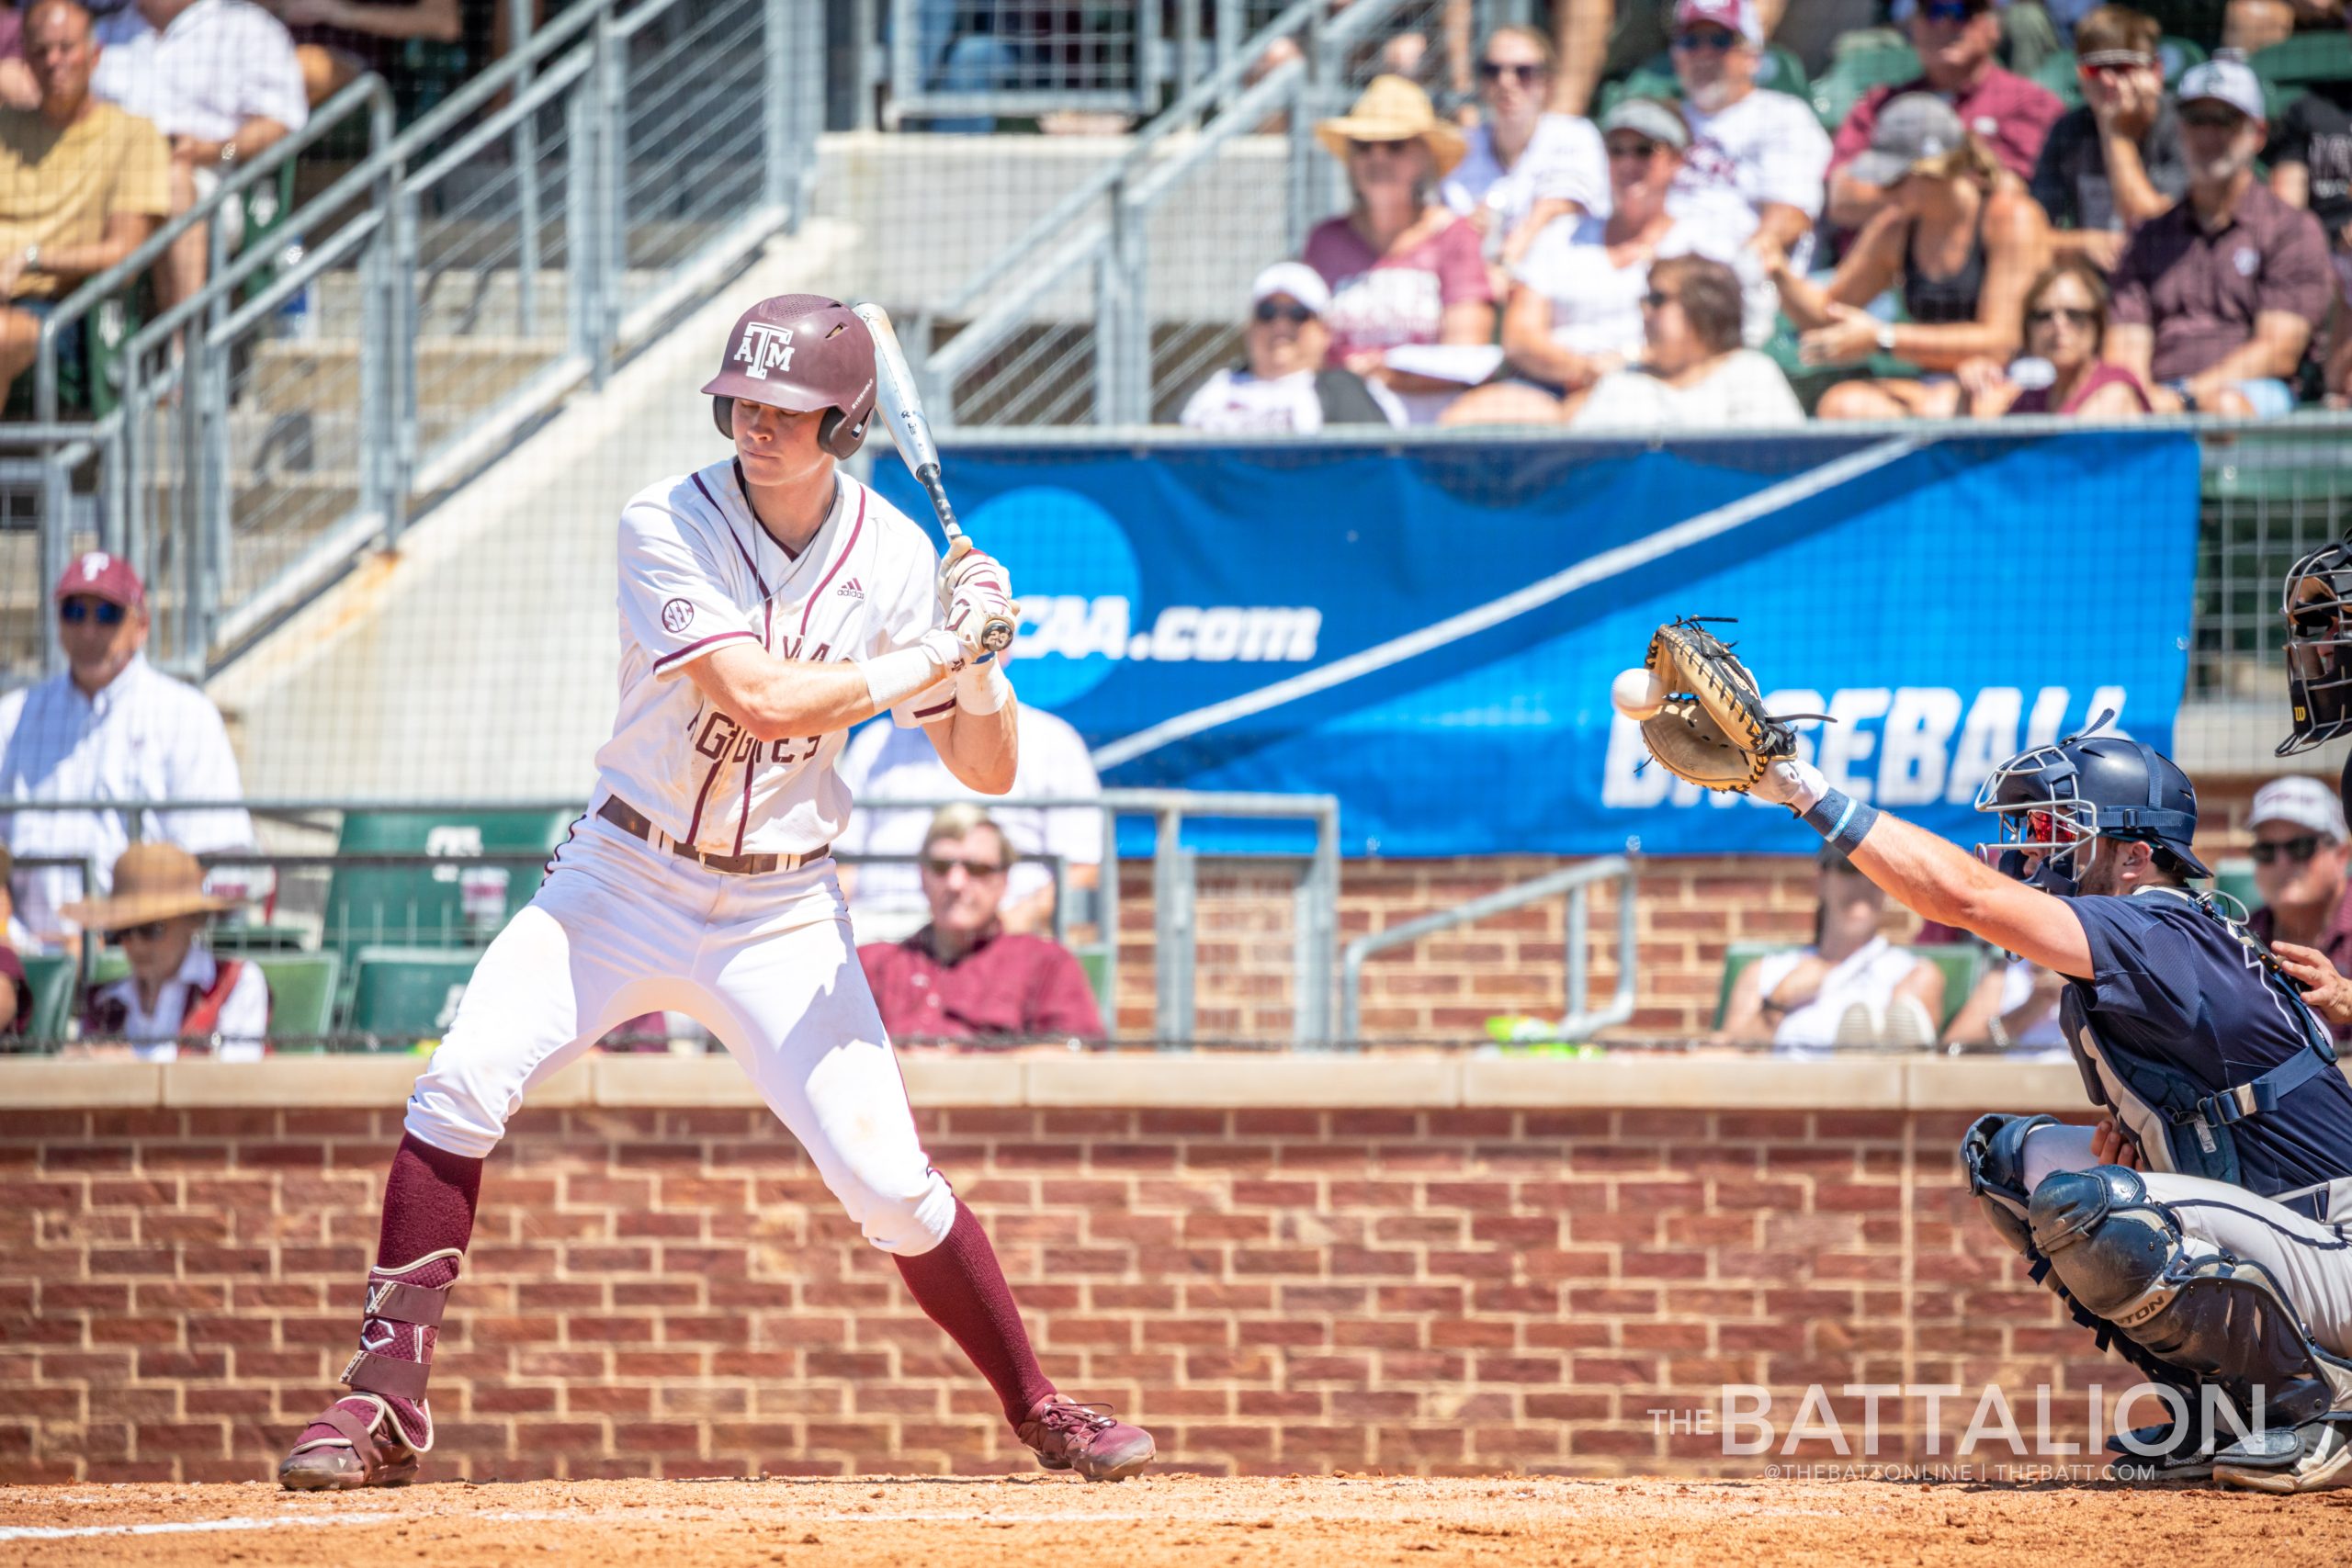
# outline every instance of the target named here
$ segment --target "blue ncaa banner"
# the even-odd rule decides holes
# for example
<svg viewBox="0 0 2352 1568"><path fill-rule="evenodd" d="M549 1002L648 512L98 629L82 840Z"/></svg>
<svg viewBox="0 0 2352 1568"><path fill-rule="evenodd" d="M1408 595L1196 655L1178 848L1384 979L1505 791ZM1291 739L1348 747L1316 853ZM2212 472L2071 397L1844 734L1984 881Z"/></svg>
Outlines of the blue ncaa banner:
<svg viewBox="0 0 2352 1568"><path fill-rule="evenodd" d="M1808 751L1835 783L1963 843L1981 836L1972 796L1992 764L2117 709L2120 727L2166 750L2183 685L2197 521L2199 448L2187 434L2103 432L1939 438L1821 434L1650 446L1543 441L1476 443L970 446L946 452L949 489L976 543L1006 561L1025 612L1013 674L1023 698L1073 723L1111 784L1334 793L1350 854L1799 852L1783 812L1685 786L1645 761L1636 729L1610 706L1611 679L1641 658L1654 626L1679 615L1719 615L1777 711L1828 715L1801 728ZM876 464L877 489L926 525L930 510L898 464Z"/></svg>

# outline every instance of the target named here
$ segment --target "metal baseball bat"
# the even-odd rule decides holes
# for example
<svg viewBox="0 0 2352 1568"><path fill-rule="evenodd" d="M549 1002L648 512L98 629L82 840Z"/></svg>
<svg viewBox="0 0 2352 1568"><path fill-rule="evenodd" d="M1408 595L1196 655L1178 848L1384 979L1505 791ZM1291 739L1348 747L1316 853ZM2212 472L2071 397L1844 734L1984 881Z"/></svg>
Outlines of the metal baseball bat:
<svg viewBox="0 0 2352 1568"><path fill-rule="evenodd" d="M888 314L878 304L868 302L853 306L854 312L867 324L876 343L877 400L889 423L900 457L929 499L949 544L948 561L952 562L973 547L960 527L942 481L940 457L910 370ZM1010 646L1015 632L1011 620L993 615L983 624L980 645L994 652Z"/></svg>

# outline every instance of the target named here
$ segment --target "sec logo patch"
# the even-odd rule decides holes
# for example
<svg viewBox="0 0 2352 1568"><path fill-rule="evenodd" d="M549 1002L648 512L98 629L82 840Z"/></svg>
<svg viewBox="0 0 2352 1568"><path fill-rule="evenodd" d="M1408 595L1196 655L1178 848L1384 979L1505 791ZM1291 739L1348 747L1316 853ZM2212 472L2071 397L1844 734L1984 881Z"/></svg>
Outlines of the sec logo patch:
<svg viewBox="0 0 2352 1568"><path fill-rule="evenodd" d="M690 603L682 598L673 598L664 604L662 611L662 620L665 628L673 634L683 633L690 625L694 616L694 609Z"/></svg>

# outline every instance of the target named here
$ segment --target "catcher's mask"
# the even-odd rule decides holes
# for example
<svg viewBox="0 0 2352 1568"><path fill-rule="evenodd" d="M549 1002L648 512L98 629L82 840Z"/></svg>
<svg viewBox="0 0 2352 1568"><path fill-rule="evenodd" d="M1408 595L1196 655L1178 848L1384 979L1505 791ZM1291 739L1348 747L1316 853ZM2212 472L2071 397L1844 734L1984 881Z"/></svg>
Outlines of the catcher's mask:
<svg viewBox="0 0 2352 1568"><path fill-rule="evenodd" d="M2306 750L2352 731L2352 542L2325 545L2297 562L2285 580L2280 610L2287 623L2285 653L2290 682L2291 732L2277 748L2276 755L2286 756Z"/></svg>
<svg viewBox="0 0 2352 1568"><path fill-rule="evenodd" d="M2161 864L2185 877L2207 877L2212 874L2189 851L2199 817L2194 788L2185 773L2148 744L2119 735L2086 732L2049 745L2030 748L1992 771L1980 788L1974 808L1999 818L2000 838L1976 845L1977 854L2006 874L2061 897L2075 897L2098 839L2145 841L2154 846ZM2089 727L2095 732L2113 716L2110 712Z"/></svg>

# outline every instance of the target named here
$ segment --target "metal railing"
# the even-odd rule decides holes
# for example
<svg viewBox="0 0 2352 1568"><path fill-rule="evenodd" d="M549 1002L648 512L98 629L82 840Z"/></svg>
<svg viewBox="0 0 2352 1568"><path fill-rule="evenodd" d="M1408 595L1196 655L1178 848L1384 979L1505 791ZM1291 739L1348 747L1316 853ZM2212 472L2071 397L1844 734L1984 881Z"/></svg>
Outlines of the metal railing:
<svg viewBox="0 0 2352 1568"><path fill-rule="evenodd" d="M1146 423L1238 341L1238 301L1258 265L1298 251L1312 225L1340 209L1344 196L1339 167L1314 143L1313 121L1337 109L1379 62L1364 47L1401 24L1442 10L1433 0L1358 0L1333 17L1323 0L1296 0L1141 129L1122 155L1082 182L913 325L911 343L929 404L946 423L966 417L1001 424ZM1173 197L1239 150L1248 199L1209 204L1221 213L1216 232L1163 221ZM1199 318L1193 328L1171 327L1153 281L1175 276L1204 299L1177 314ZM1059 302L1081 271L1091 281L1091 308L1077 314ZM1287 193L1280 203L1263 200L1263 178L1278 170ZM1279 119L1287 125L1280 143L1259 134ZM1280 60L1252 85L1246 78L1271 57ZM952 336L934 344L942 329L959 321ZM1219 274L1238 269L1229 288Z"/></svg>
<svg viewBox="0 0 2352 1568"><path fill-rule="evenodd" d="M1361 1043L1363 967L1373 954L1532 904L1565 896L1565 1016L1558 1026L1561 1037L1571 1042L1633 1017L1636 999L1636 868L1627 856L1607 856L1588 861L1351 942L1342 959L1340 1042ZM1615 982L1611 1001L1596 1010L1589 1006L1589 890L1597 883L1613 884L1616 901Z"/></svg>
<svg viewBox="0 0 2352 1568"><path fill-rule="evenodd" d="M1197 962L1196 902L1201 853L1184 841L1186 824L1222 820L1289 820L1308 828L1314 842L1304 853L1256 850L1228 857L1256 863L1284 861L1297 867L1294 896L1293 1034L1298 1043L1319 1043L1331 1039L1333 957L1337 948L1339 882L1339 803L1333 796L1114 788L1090 798L994 796L978 803L992 810L1094 811L1101 817L1102 877L1093 902L1094 939L1072 949L1101 964L1106 1037L1118 1039L1119 932L1123 930L1119 818L1148 818L1153 825L1152 892L1156 998L1151 1040L1163 1044L1188 1042L1193 1036ZM134 840L153 830L152 813L241 809L257 819L324 833L350 816L470 817L482 812L557 816L579 811L580 801L356 801L309 800L175 801L124 799L66 802L0 800L0 823L21 814L119 814ZM546 852L305 853L256 849L223 851L199 857L209 866L329 869L344 864L433 866L538 863ZM947 799L879 799L863 808L871 811L933 811ZM1066 932L1069 884L1057 866L1057 934ZM51 857L26 864L79 865L87 887L96 868L69 858ZM322 941L339 936L321 924Z"/></svg>
<svg viewBox="0 0 2352 1568"><path fill-rule="evenodd" d="M371 548L394 545L411 515L494 458L579 384L594 384L806 211L822 114L822 8L796 0L594 0L573 6L396 136L384 85L371 75L344 91L307 125L223 182L222 192L67 300L44 326L38 392L45 422L56 405L55 333L137 276L176 234L256 185L340 123L367 116L369 154L291 213L275 243L228 254L224 224L213 223L213 267L202 290L144 323L123 349L123 405L111 419L77 434L98 457L99 539L136 561L157 592L157 656L185 671L208 669ZM67 513L45 515L45 557L62 557Z"/></svg>

